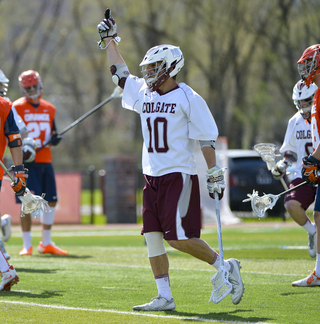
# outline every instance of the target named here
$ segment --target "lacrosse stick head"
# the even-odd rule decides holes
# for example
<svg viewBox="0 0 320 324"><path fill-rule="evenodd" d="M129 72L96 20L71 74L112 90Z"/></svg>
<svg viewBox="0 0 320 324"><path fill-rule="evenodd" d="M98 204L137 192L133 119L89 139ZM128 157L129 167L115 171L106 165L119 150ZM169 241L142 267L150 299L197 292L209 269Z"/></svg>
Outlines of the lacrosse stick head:
<svg viewBox="0 0 320 324"><path fill-rule="evenodd" d="M226 297L227 297L232 290L232 284L228 281L229 273L225 268L224 266L220 267L216 274L213 275L211 279L212 285L213 283L213 288L211 296L209 300L209 302L213 302L217 304Z"/></svg>
<svg viewBox="0 0 320 324"><path fill-rule="evenodd" d="M254 149L261 157L263 161L267 163L267 167L269 171L275 168L276 164L275 162L276 158L275 152L277 147L276 146L275 144L269 143L262 143L254 145Z"/></svg>
<svg viewBox="0 0 320 324"><path fill-rule="evenodd" d="M275 195L271 194L265 194L261 197L259 197L258 192L258 191L253 190L253 191L252 195L248 193L248 199L243 200L243 202L250 201L251 201L251 204L253 212L260 218L261 218L265 217L265 213L268 209L272 209L276 203L279 197Z"/></svg>
<svg viewBox="0 0 320 324"><path fill-rule="evenodd" d="M47 211L49 208L48 202L45 200L40 196L34 195L30 192L28 188L26 188L24 195L18 197L20 200L22 204L21 206L22 216L28 214L35 213L36 211L36 214L42 211Z"/></svg>

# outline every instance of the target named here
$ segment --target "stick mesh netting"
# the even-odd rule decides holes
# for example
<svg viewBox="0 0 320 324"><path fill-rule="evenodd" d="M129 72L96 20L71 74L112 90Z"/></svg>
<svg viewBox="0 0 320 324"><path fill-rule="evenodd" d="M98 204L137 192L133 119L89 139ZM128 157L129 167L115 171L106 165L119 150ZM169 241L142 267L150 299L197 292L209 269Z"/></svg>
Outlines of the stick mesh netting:
<svg viewBox="0 0 320 324"><path fill-rule="evenodd" d="M218 271L211 279L212 285L213 283L213 288L211 296L209 300L209 302L211 301L217 304L218 303L222 300L230 293L232 289L232 285L228 280L228 273L225 269L221 268Z"/></svg>
<svg viewBox="0 0 320 324"><path fill-rule="evenodd" d="M21 200L22 204L21 208L22 214L30 214L35 212L39 213L42 211L46 211L50 208L47 201L43 199L43 197L31 194L31 193L27 187L26 189L25 194L22 196L17 197Z"/></svg>
<svg viewBox="0 0 320 324"><path fill-rule="evenodd" d="M249 199L245 199L244 202L247 201L251 201L251 204L253 212L260 218L264 217L265 213L268 209L272 209L274 206L279 197L275 195L269 194L265 195L261 197L258 196L258 191L253 190L253 194L248 194Z"/></svg>
<svg viewBox="0 0 320 324"><path fill-rule="evenodd" d="M275 156L276 145L275 145L271 143L262 143L260 144L256 144L254 147L254 148L259 155L261 156L262 160L266 162L267 164L268 170L272 170L275 166L276 154Z"/></svg>

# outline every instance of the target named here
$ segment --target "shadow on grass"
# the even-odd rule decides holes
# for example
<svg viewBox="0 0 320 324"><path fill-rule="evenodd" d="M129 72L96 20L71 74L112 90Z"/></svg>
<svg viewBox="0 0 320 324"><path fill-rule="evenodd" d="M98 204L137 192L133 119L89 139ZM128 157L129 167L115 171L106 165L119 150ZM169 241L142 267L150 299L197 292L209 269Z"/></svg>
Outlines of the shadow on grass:
<svg viewBox="0 0 320 324"><path fill-rule="evenodd" d="M93 257L94 256L88 255L72 255L70 254L66 255L62 255L44 254L40 254L42 255L37 255L34 257L41 258L56 258L73 259L88 259Z"/></svg>
<svg viewBox="0 0 320 324"><path fill-rule="evenodd" d="M14 291L10 290L12 291L1 291L0 294L0 298L9 296L12 297L23 297L44 299L45 298L59 297L63 296L62 291L44 291L41 293L33 293L26 291Z"/></svg>
<svg viewBox="0 0 320 324"><path fill-rule="evenodd" d="M15 269L17 272L18 273L24 272L27 273L35 273L50 274L55 273L60 270L58 269L37 269L23 268L15 267Z"/></svg>
<svg viewBox="0 0 320 324"><path fill-rule="evenodd" d="M306 287L309 289L304 291L302 290L293 292L283 293L279 295L284 296L299 295L310 294L310 288L315 288L317 286L313 287Z"/></svg>
<svg viewBox="0 0 320 324"><path fill-rule="evenodd" d="M222 312L203 314L196 313L182 312L177 311L171 312L167 311L166 314L171 315L175 314L176 315L181 316L183 321L187 322L197 320L197 321L202 320L208 319L209 320L221 320L233 322L241 322L245 321L248 323L253 322L251 323L264 322L272 320L274 320L272 318L262 317L258 317L254 316L252 317L248 316L242 317L236 315L237 313L246 312L253 312L253 310L249 310L245 309L247 310L238 310L227 312ZM193 317L189 319L190 318L183 319L183 317Z"/></svg>

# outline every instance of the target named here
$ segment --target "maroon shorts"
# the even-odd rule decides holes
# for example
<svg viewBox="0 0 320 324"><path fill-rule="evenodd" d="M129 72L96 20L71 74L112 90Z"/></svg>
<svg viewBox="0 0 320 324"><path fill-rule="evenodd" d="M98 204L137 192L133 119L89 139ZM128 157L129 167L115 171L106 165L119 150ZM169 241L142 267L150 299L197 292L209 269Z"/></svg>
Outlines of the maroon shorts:
<svg viewBox="0 0 320 324"><path fill-rule="evenodd" d="M316 187L305 185L289 193L285 196L285 203L291 200L294 200L299 201L303 209L307 210L308 208L315 200L316 195L317 187ZM303 182L304 181L300 178L295 178L290 184L289 188L291 188Z"/></svg>
<svg viewBox="0 0 320 324"><path fill-rule="evenodd" d="M164 240L182 240L194 237L200 238L201 223L200 200L199 183L197 175L190 175L178 173L172 173L158 177L154 177L145 175L145 186L143 190L143 226L142 233L155 232L163 232Z"/></svg>

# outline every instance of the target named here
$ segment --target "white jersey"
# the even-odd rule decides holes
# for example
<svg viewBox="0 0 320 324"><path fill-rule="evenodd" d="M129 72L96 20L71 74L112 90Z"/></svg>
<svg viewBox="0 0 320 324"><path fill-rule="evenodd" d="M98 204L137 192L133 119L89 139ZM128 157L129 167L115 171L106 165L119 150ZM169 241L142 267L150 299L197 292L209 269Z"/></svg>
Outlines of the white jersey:
<svg viewBox="0 0 320 324"><path fill-rule="evenodd" d="M299 112L298 112L289 120L283 144L280 149L280 152L283 153L289 151L293 152L297 154L297 161L296 166L294 172L294 179L301 178L302 158L311 154L313 150L312 146L311 125L303 118Z"/></svg>
<svg viewBox="0 0 320 324"><path fill-rule="evenodd" d="M205 101L194 91L184 83L180 83L178 87L162 95L156 92L150 92L144 80L144 79L130 75L126 81L123 93L122 102L122 106L127 109L132 110L140 114L143 139L142 165L144 174L152 176L159 176L170 173L176 172L180 172L188 174L197 174L194 152L197 140L216 140L218 136L218 130L214 119Z"/></svg>

